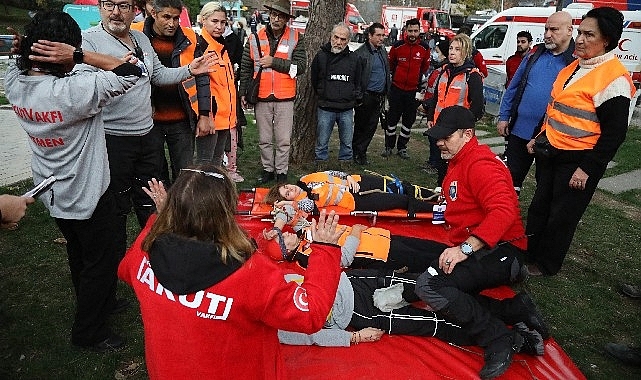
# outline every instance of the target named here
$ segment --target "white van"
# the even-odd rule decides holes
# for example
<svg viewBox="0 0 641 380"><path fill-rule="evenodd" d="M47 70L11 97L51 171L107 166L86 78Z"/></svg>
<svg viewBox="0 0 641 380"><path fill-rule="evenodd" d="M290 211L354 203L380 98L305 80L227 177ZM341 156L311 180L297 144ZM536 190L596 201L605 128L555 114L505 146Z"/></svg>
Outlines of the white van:
<svg viewBox="0 0 641 380"><path fill-rule="evenodd" d="M532 35L534 45L543 42L544 28L548 16L555 12L555 7L514 7L499 13L488 21L471 36L475 47L481 52L488 66L493 65L504 73L506 60L515 53L517 33L524 30L529 31ZM623 33L615 53L630 72L637 88L641 79L641 11L622 11L625 18ZM571 4L563 10L569 12L573 17L573 23L575 31L574 35L576 39L576 30L582 19L582 16L590 10L591 4L583 4L576 8L577 4Z"/></svg>

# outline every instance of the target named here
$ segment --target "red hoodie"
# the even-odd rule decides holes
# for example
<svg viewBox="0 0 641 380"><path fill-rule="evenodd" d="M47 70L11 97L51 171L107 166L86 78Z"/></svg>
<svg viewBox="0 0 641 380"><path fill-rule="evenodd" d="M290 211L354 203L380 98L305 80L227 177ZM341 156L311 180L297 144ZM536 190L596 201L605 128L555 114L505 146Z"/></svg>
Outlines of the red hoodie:
<svg viewBox="0 0 641 380"><path fill-rule="evenodd" d="M293 282L286 282L281 269L266 255L254 254L242 265L223 265L212 252L217 246L209 242L201 242L168 234L156 240L150 254L141 250L142 241L149 231L156 218L152 217L120 264L117 276L132 286L140 303L145 339L145 355L149 378L154 379L277 379L287 378L281 356L277 330L293 330L311 334L321 329L333 304L340 274L340 249L327 245L317 245L310 259L304 282L300 285Z"/></svg>
<svg viewBox="0 0 641 380"><path fill-rule="evenodd" d="M446 225L450 227L448 231L448 236L451 243L458 245L472 235L483 241L490 248L495 247L498 242L509 241L515 246L523 250L527 249L527 240L520 213L518 199L514 190L510 173L504 163L491 151L487 145L479 145L478 140L474 137L450 160L447 172L443 182L443 192L447 201L445 216Z"/></svg>

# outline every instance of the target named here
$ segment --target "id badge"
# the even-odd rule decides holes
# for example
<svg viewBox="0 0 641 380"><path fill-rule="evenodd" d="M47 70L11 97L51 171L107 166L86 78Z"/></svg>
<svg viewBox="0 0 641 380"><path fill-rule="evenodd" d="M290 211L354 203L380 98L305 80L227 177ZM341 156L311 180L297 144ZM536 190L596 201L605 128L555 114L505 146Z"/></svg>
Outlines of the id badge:
<svg viewBox="0 0 641 380"><path fill-rule="evenodd" d="M446 204L438 204L433 206L433 215L432 224L443 224L445 223L444 214L446 208Z"/></svg>
<svg viewBox="0 0 641 380"><path fill-rule="evenodd" d="M277 48L277 52L279 53L283 53L287 54L289 50L289 46L287 45L279 45Z"/></svg>

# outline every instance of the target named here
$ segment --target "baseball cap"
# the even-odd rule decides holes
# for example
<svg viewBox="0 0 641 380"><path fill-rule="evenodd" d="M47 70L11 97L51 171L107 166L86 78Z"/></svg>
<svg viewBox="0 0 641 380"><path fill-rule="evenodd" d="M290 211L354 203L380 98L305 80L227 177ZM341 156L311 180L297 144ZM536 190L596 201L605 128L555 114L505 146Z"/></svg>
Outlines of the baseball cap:
<svg viewBox="0 0 641 380"><path fill-rule="evenodd" d="M462 106L454 105L446 108L442 110L433 127L427 130L427 135L435 139L443 139L448 137L458 129L471 129L475 128L475 120L474 116L470 110Z"/></svg>

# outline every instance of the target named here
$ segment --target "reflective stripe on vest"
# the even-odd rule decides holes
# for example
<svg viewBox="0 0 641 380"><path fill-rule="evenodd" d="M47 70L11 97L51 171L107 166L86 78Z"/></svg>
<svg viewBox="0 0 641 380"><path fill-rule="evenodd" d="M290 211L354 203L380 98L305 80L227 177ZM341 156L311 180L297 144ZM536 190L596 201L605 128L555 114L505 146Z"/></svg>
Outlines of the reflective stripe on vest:
<svg viewBox="0 0 641 380"><path fill-rule="evenodd" d="M596 67L575 82L569 85L564 89L564 85L577 69L578 59L561 71L553 85L550 100L547 109L543 128L551 144L557 148L567 150L581 150L593 148L601 134L601 128L594 104L594 96L605 89L618 77L625 76L633 88L631 79L625 67L616 59L611 59ZM632 89L631 99L634 93Z"/></svg>
<svg viewBox="0 0 641 380"><path fill-rule="evenodd" d="M462 72L458 74L453 78L448 88L449 70L444 70L437 84L438 88L438 97L434 113L433 121L435 122L443 109L450 106L458 105L469 109L470 105L468 99L468 87L467 80L469 76L473 72L479 73L479 69L475 68L468 71Z"/></svg>
<svg viewBox="0 0 641 380"><path fill-rule="evenodd" d="M195 49L197 44L195 32L189 28L182 28L183 33L190 42L180 54L180 65L183 66L188 65L195 57ZM198 116L199 112L196 82L194 77L191 77L182 82L182 85L188 95L188 99L192 109Z"/></svg>
<svg viewBox="0 0 641 380"><path fill-rule="evenodd" d="M315 200L317 207L338 206L348 209L352 212L355 208L354 196L349 192L349 187L346 180L343 180L338 177L333 176L326 172L316 172L302 177L301 181L307 184L313 194L318 195L318 200ZM353 179L360 182L360 176Z"/></svg>
<svg viewBox="0 0 641 380"><path fill-rule="evenodd" d="M386 262L388 258L391 244L390 240L391 236L390 230L376 227L370 227L361 232L359 244L356 250L355 257L364 258ZM338 224L336 229L346 228L338 240L338 245L342 247L348 237L351 233L352 227ZM312 250L308 248L309 242L305 241L304 245L301 241L298 252L308 257ZM311 228L305 226L304 231L306 232ZM302 236L311 236L311 234L303 233Z"/></svg>
<svg viewBox="0 0 641 380"><path fill-rule="evenodd" d="M271 68L263 68L262 71L258 97L263 100L273 94L278 99L285 99L294 98L296 93L296 79L290 77L289 73L281 73L276 71ZM286 26L273 57L287 60L291 60L293 56L293 51L298 42L298 33L293 29ZM256 76L260 68L258 61L260 57L258 49L259 45L263 56L270 55L269 39L268 39L265 27L258 32L259 44L256 44L254 34L250 34L250 56L254 62L254 77Z"/></svg>

